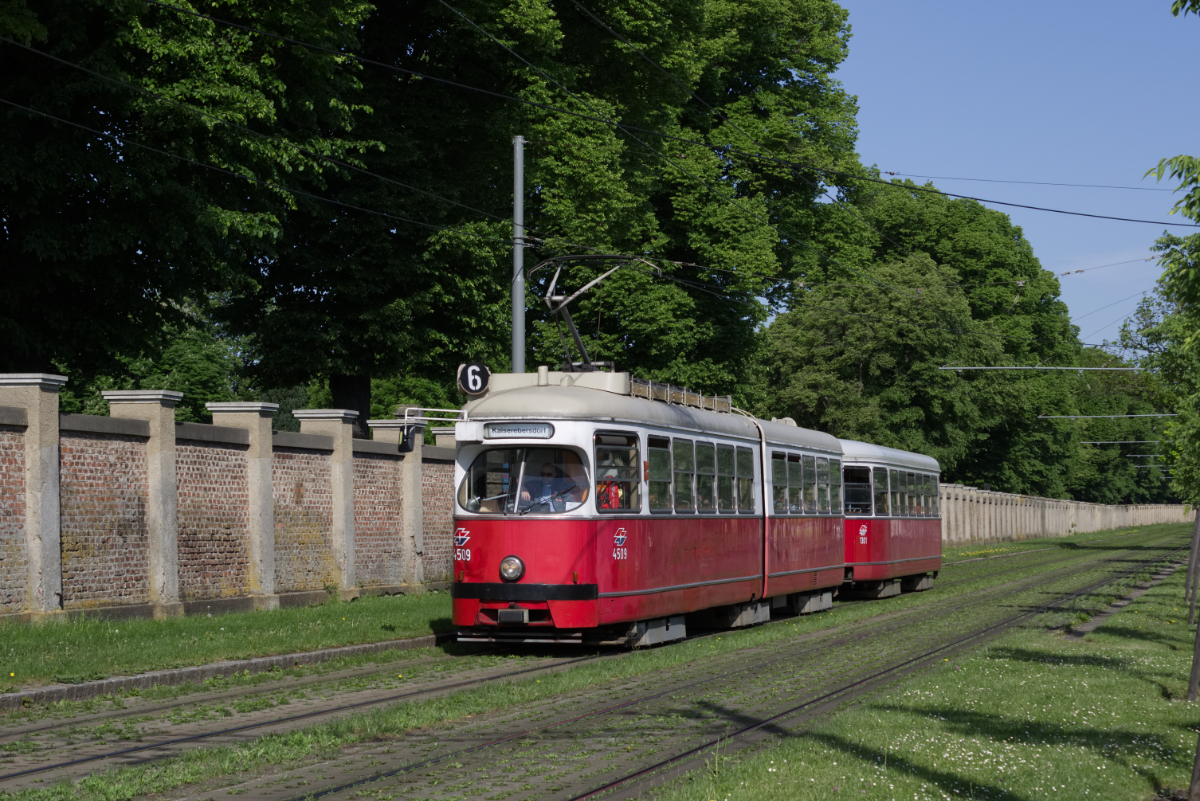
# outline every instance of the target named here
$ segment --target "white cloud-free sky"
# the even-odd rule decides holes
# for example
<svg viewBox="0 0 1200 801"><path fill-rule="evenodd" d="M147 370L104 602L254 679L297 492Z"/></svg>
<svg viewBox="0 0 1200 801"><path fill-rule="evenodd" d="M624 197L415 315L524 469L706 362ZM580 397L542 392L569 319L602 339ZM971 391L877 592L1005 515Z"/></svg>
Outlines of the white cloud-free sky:
<svg viewBox="0 0 1200 801"><path fill-rule="evenodd" d="M947 0L839 0L851 15L850 55L837 74L847 90L859 98L859 151L863 163L904 174L1174 189L1174 184L1141 177L1162 158L1184 153L1200 156L1200 108L1191 85L1200 66L1200 18L1173 18L1169 0L1092 0L1008 0L1000 4ZM1057 273L1145 257L1165 226L1098 220L996 206L1022 227L1043 267ZM945 191L1010 202L1141 219L1188 222L1169 212L1176 196L1170 192L1071 188L941 179L933 183ZM1134 310L1141 293L1153 287L1160 271L1154 262L1142 262L1060 277L1063 296L1086 343L1115 338L1120 322ZM1172 227L1174 234L1189 234L1189 228Z"/></svg>

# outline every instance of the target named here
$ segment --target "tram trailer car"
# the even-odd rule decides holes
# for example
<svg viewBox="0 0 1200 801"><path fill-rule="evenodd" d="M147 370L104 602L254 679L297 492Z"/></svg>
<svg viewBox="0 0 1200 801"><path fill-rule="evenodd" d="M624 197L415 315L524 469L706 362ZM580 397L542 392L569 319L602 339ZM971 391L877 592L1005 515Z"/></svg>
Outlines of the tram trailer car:
<svg viewBox="0 0 1200 801"><path fill-rule="evenodd" d="M937 461L928 456L851 440L840 440L843 456L845 527L846 597L883 598L906 592L930 589L941 567L941 524L938 494L940 468Z"/></svg>
<svg viewBox="0 0 1200 801"><path fill-rule="evenodd" d="M563 373L541 368L537 374L493 374L483 395L467 404L456 427L453 617L460 641L605 643L641 647L684 637L687 624L723 628L767 621L773 608L802 613L826 609L845 578L844 521L841 508L842 446L835 437L787 424L633 396L628 373Z"/></svg>

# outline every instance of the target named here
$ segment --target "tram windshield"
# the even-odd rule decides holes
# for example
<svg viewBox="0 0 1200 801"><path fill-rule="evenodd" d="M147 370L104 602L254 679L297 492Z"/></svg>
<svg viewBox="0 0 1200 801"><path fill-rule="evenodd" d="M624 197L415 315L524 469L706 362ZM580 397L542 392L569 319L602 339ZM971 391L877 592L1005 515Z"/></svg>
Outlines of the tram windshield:
<svg viewBox="0 0 1200 801"><path fill-rule="evenodd" d="M587 498L589 484L585 468L578 454L566 448L544 447L493 448L478 455L468 470L459 490L458 504L466 511L487 514L519 515L530 514L551 514L571 511L581 506Z"/></svg>

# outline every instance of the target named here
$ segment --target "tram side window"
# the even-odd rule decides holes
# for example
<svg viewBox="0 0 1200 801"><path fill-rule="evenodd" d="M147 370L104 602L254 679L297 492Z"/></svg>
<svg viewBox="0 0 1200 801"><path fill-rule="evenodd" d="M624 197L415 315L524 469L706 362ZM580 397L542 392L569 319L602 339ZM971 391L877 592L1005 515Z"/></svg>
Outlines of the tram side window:
<svg viewBox="0 0 1200 801"><path fill-rule="evenodd" d="M836 515L842 514L842 479L841 464L840 460L836 460L830 459L830 475L831 483L830 488L831 512Z"/></svg>
<svg viewBox="0 0 1200 801"><path fill-rule="evenodd" d="M727 445L717 445L717 452L718 511L722 513L732 513L736 511L734 490L735 476L735 450L733 446Z"/></svg>
<svg viewBox="0 0 1200 801"><path fill-rule="evenodd" d="M802 461L800 455L788 455L788 491L789 513L794 514L802 514L804 510Z"/></svg>
<svg viewBox="0 0 1200 801"><path fill-rule="evenodd" d="M846 467L843 472L845 485L845 508L847 514L870 514L872 506L870 478L870 468L862 467Z"/></svg>
<svg viewBox="0 0 1200 801"><path fill-rule="evenodd" d="M933 494L931 476L927 475L923 475L925 504L924 513L926 517L933 516Z"/></svg>
<svg viewBox="0 0 1200 801"><path fill-rule="evenodd" d="M595 437L596 465L596 500L598 510L602 513L624 511L641 511L640 491L641 483L638 438L637 434L625 434L597 433Z"/></svg>
<svg viewBox="0 0 1200 801"><path fill-rule="evenodd" d="M829 461L825 458L817 458L816 462L817 506L817 514L827 514L829 511Z"/></svg>
<svg viewBox="0 0 1200 801"><path fill-rule="evenodd" d="M738 512L745 514L753 514L755 510L755 501L753 481L754 473L754 458L752 449L738 447L737 452L736 463L738 506Z"/></svg>
<svg viewBox="0 0 1200 801"><path fill-rule="evenodd" d="M937 517L940 513L940 483L939 476L931 474L930 478L932 485L932 516Z"/></svg>
<svg viewBox="0 0 1200 801"><path fill-rule="evenodd" d="M778 515L787 514L788 510L787 455L781 452L772 452L772 493L774 513Z"/></svg>
<svg viewBox="0 0 1200 801"><path fill-rule="evenodd" d="M674 439L673 444L675 492L675 511L681 513L694 513L693 479L694 471L694 442L690 440Z"/></svg>
<svg viewBox="0 0 1200 801"><path fill-rule="evenodd" d="M917 496L916 478L913 473L907 473L907 479L908 501L907 512L908 516L916 516L919 500Z"/></svg>
<svg viewBox="0 0 1200 801"><path fill-rule="evenodd" d="M696 447L696 485L698 506L701 513L711 513L715 511L716 497L716 462L715 447L712 443L697 442Z"/></svg>
<svg viewBox="0 0 1200 801"><path fill-rule="evenodd" d="M889 514L888 493L888 478L886 469L877 467L873 469L874 483L874 493L875 515L880 516L886 516Z"/></svg>
<svg viewBox="0 0 1200 801"><path fill-rule="evenodd" d="M670 512L672 508L672 459L669 439L660 437L649 437L647 450L649 471L648 494L651 512Z"/></svg>
<svg viewBox="0 0 1200 801"><path fill-rule="evenodd" d="M816 489L817 481L816 462L815 457L809 456L803 456L803 463L804 487L804 510L806 514L817 514L817 493Z"/></svg>
<svg viewBox="0 0 1200 801"><path fill-rule="evenodd" d="M892 513L895 516L904 516L906 513L906 494L905 486L902 482L901 473L895 470L890 470L891 501Z"/></svg>

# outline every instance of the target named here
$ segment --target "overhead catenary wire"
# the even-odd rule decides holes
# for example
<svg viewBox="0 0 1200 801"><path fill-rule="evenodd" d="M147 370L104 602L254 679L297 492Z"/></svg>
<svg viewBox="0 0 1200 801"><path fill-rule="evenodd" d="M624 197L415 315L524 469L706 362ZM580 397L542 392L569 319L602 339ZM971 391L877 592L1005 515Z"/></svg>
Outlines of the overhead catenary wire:
<svg viewBox="0 0 1200 801"><path fill-rule="evenodd" d="M937 176L910 174L893 171L886 171L885 174L893 176L919 178L930 180L950 180L995 183L1082 188L1092 188L1143 191L1174 192L1178 190L1156 187L1137 187L1113 185L1080 184L1057 182L1048 182L996 179Z"/></svg>
<svg viewBox="0 0 1200 801"><path fill-rule="evenodd" d="M696 146L789 165L799 168L912 191L929 192L955 198L1083 217L1159 225L1200 228L1199 224L1134 219L1018 204L944 192L932 188L896 185L892 182L767 155L751 153L724 145L715 145L591 115L574 112L548 104L504 94L362 57L344 51L317 45L287 36L270 32L157 0L142 0L142 2L201 18L293 44L336 55L343 58L469 91L566 115L602 123L624 129Z"/></svg>

